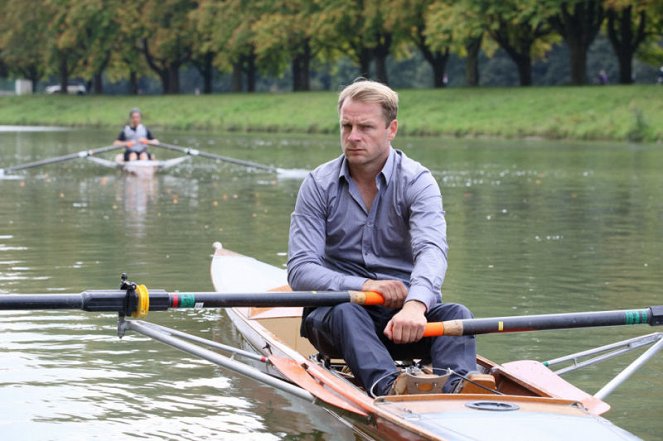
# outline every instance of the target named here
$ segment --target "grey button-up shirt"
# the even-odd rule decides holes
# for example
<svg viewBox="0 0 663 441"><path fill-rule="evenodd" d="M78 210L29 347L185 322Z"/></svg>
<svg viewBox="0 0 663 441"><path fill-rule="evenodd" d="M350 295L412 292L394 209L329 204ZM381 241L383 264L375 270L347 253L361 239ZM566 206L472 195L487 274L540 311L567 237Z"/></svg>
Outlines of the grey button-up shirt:
<svg viewBox="0 0 663 441"><path fill-rule="evenodd" d="M417 300L425 304L427 309L441 301L441 287L447 267L446 225L439 186L427 169L398 150L391 148L387 162L376 179L378 191L368 212L356 184L351 178L344 155L320 166L306 177L300 189L291 219L288 259L288 280L293 290L360 290L367 279L382 280L400 280L410 289L406 301Z"/></svg>

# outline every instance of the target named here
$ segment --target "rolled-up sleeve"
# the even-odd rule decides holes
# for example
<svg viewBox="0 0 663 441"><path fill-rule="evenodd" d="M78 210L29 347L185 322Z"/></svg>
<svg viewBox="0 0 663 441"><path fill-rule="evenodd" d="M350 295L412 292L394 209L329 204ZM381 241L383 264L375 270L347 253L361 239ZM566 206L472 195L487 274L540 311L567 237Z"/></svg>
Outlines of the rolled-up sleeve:
<svg viewBox="0 0 663 441"><path fill-rule="evenodd" d="M361 290L366 278L341 273L327 268L324 263L326 236L326 214L328 209L327 198L323 188L318 186L313 175L309 174L303 182L298 194L294 211L291 217L288 248L288 281L293 290Z"/></svg>

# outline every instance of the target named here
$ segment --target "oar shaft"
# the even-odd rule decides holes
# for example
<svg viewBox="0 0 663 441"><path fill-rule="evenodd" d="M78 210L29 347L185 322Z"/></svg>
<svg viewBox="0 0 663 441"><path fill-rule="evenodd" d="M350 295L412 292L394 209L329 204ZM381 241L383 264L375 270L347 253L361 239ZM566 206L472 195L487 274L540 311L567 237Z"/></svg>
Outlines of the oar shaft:
<svg viewBox="0 0 663 441"><path fill-rule="evenodd" d="M152 288L149 292L149 311L162 311L173 308L262 307L278 307L327 306L350 302L366 305L382 304L383 300L379 294L372 292L344 291L336 292L315 292L311 291L297 292L237 293L198 292L169 292ZM127 291L119 290L90 290L75 294L14 294L0 295L0 310L71 309L78 309L93 312L120 312L129 313L133 312L127 303Z"/></svg>
<svg viewBox="0 0 663 441"><path fill-rule="evenodd" d="M3 169L7 172L11 172L33 168L45 165L53 164L79 158L83 158L89 156L121 148L122 147L112 145L89 150L86 150L57 157L44 159L28 163L17 165Z"/></svg>
<svg viewBox="0 0 663 441"><path fill-rule="evenodd" d="M476 319L455 320L446 322L428 323L424 336L438 336L442 335L453 336L472 335L492 333L522 332L540 330L565 329L585 327L595 327L644 324L657 325L661 324L662 311L660 306L650 307L650 308L626 310L555 314Z"/></svg>
<svg viewBox="0 0 663 441"><path fill-rule="evenodd" d="M270 172L277 173L278 168L258 163L210 153L191 148L183 147L166 143L159 143L157 146L187 154L193 156L198 156L206 158L230 163L247 167L265 170Z"/></svg>

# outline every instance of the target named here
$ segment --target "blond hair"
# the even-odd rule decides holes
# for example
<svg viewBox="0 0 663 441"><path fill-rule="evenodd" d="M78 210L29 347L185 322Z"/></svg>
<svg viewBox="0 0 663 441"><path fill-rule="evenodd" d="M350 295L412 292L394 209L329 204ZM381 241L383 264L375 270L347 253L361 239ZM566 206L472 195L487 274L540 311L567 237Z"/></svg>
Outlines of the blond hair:
<svg viewBox="0 0 663 441"><path fill-rule="evenodd" d="M347 86L340 92L338 102L338 109L339 115L343 103L348 99L363 103L375 103L380 105L387 125L397 118L398 108L398 94L386 85L378 82L361 78Z"/></svg>

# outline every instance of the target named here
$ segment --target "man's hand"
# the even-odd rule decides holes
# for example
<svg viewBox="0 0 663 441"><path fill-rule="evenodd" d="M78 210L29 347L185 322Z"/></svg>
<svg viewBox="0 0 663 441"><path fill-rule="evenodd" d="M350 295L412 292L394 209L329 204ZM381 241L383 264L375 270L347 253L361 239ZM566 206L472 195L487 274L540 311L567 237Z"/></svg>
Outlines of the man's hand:
<svg viewBox="0 0 663 441"><path fill-rule="evenodd" d="M130 148L134 146L135 142L133 141L127 141L126 143L126 147Z"/></svg>
<svg viewBox="0 0 663 441"><path fill-rule="evenodd" d="M425 315L426 307L423 303L413 300L405 303L402 309L390 320L385 328L384 333L389 339L395 343L400 344L410 343L418 341L422 338L425 326L427 322Z"/></svg>
<svg viewBox="0 0 663 441"><path fill-rule="evenodd" d="M384 306L391 308L401 308L408 293L408 289L401 281L395 280L372 280L368 279L362 286L362 291L374 291L380 293L384 299Z"/></svg>

